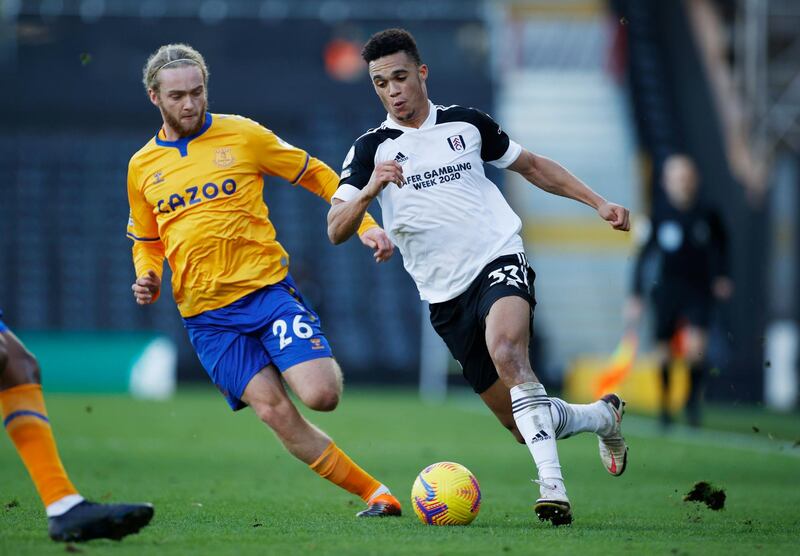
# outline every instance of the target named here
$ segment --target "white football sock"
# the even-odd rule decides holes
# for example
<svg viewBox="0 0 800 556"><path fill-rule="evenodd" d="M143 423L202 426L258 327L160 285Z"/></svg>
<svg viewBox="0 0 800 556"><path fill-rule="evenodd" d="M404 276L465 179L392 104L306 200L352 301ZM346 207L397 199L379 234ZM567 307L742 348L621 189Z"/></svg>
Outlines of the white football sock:
<svg viewBox="0 0 800 556"><path fill-rule="evenodd" d="M62 515L73 508L75 506L84 501L83 497L77 494L70 494L46 506L46 513L47 517L56 517Z"/></svg>
<svg viewBox="0 0 800 556"><path fill-rule="evenodd" d="M555 481L563 488L563 479L556 446L555 432L550 407L550 402L541 383L528 382L516 386L510 389L513 415L518 429L522 435L531 453L538 470L539 478L550 482Z"/></svg>
<svg viewBox="0 0 800 556"><path fill-rule="evenodd" d="M550 407L556 438L560 440L568 438L576 433L591 432L603 436L609 433L614 424L614 419L605 402L601 400L590 404L570 404L558 398L549 398L551 403Z"/></svg>

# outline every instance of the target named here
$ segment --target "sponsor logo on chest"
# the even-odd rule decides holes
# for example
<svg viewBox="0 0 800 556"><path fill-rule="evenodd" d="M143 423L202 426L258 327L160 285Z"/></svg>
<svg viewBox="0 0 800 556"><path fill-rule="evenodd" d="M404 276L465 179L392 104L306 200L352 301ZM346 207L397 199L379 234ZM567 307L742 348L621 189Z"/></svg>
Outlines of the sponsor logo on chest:
<svg viewBox="0 0 800 556"><path fill-rule="evenodd" d="M461 179L464 172L472 170L472 162L463 162L461 163L447 165L434 169L410 175L406 177L406 182L412 186L417 190L428 188L437 185Z"/></svg>
<svg viewBox="0 0 800 556"><path fill-rule="evenodd" d="M167 214L175 212L206 201L210 201L219 197L223 198L232 196L236 193L238 188L235 179L227 178L218 183L209 181L201 185L194 185L186 188L182 191L177 191L154 201L156 211L161 214Z"/></svg>

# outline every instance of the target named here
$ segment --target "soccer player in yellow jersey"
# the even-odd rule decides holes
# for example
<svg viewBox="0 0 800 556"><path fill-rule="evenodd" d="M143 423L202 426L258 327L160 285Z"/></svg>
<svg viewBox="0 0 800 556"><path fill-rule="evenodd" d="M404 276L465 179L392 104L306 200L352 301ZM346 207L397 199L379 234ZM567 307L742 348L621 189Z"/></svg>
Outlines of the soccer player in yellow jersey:
<svg viewBox="0 0 800 556"><path fill-rule="evenodd" d="M207 113L208 70L201 54L187 45L173 44L160 47L146 62L143 81L150 99L163 116L163 127L130 161L127 186L131 213L126 234L131 238L137 279L132 287L137 304L152 304L159 296L163 258L171 267L173 293L191 341L204 368L235 411L248 405L276 434L287 450L324 478L362 498L368 506L359 517L401 515L401 506L388 489L353 462L325 433L301 416L284 389L283 379L307 407L320 411L331 411L337 406L342 388L341 372L320 327L319 316L307 305L288 272L289 255L278 242L262 196L263 174L275 175L306 188L329 202L338 185L338 175L323 163L246 117ZM368 214L358 230L362 242L373 249L378 263L392 256L393 244Z"/></svg>
<svg viewBox="0 0 800 556"><path fill-rule="evenodd" d="M50 538L57 541L75 542L101 538L119 539L137 532L151 521L154 511L150 504L100 504L85 500L71 482L61 462L46 409L41 384L41 374L37 360L2 320L3 314L0 309L0 412L4 426L31 477L46 511Z"/></svg>

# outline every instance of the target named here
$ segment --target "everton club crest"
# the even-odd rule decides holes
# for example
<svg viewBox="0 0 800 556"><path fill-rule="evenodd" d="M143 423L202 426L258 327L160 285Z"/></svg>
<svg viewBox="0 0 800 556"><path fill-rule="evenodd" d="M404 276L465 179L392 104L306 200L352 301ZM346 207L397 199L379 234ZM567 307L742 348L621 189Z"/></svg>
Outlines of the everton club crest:
<svg viewBox="0 0 800 556"><path fill-rule="evenodd" d="M219 167L224 168L228 168L234 163L235 159L231 151L231 147L223 147L221 148L217 148L215 152L214 163Z"/></svg>

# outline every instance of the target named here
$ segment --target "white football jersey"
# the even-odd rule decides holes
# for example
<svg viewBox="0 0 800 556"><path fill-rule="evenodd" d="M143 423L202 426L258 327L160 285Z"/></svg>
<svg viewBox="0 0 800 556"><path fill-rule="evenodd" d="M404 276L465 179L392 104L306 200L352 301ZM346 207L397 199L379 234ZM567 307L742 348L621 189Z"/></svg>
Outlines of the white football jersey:
<svg viewBox="0 0 800 556"><path fill-rule="evenodd" d="M404 127L388 117L380 127L369 131L356 140L344 161L339 187L333 197L346 202L356 197L369 180L376 164L395 159L402 167L406 183L402 188L390 183L378 196L385 230L402 254L405 268L415 280L422 299L435 303L450 300L466 290L484 266L499 256L519 253L524 250L520 232L521 220L512 210L494 183L485 176L483 164L487 162L503 169L514 162L522 150L491 117L476 109L457 106L442 107L431 104L429 116L420 128Z"/></svg>

